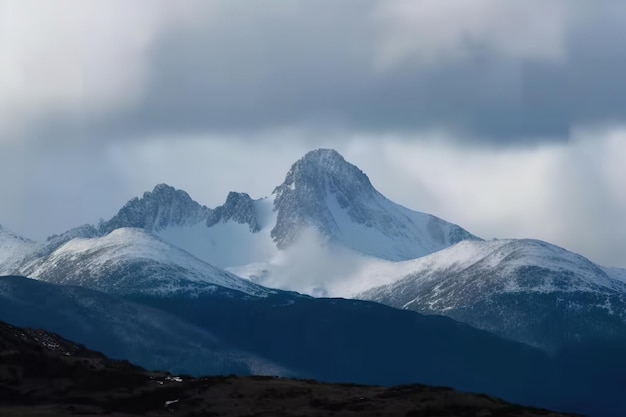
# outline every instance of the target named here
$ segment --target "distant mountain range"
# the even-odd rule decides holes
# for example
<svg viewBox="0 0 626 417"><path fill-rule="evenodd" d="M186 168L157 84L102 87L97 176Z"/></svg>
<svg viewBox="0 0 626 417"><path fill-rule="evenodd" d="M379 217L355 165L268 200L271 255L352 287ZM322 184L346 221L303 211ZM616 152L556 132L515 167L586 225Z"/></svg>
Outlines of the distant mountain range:
<svg viewBox="0 0 626 417"><path fill-rule="evenodd" d="M574 357L582 363L592 363L599 352L614 360L613 346L626 346L626 270L599 266L583 257L547 243L529 239L485 241L458 226L431 215L409 210L388 200L374 188L366 175L333 150L311 151L293 165L283 181L269 196L255 200L245 193L230 192L224 205L211 209L193 200L186 192L162 184L125 204L114 217L97 225L84 225L39 242L30 241L0 227L0 275L26 276L40 281L16 277L0 279L0 319L19 325L43 327L115 357L131 359L143 366L197 373L208 363L220 372L255 373L266 371L328 380L383 384L425 382L496 394L507 399L574 410L598 410L597 403L579 405L580 400L537 380L563 384L562 375L571 376L570 390L575 392L581 374L594 381L587 371L571 375L561 365ZM612 402L605 380L596 396ZM377 302L308 297L300 294L351 298ZM489 333L439 317L418 314L446 316ZM612 386L626 389L626 381L617 379ZM523 344L501 340L500 336Z"/></svg>
<svg viewBox="0 0 626 417"><path fill-rule="evenodd" d="M466 241L434 254L388 267L385 271L388 284L367 290L355 297L428 314L441 314L521 342L553 351L573 342L584 340L626 340L626 281L612 269L601 267L581 256L545 242L535 240L521 239L517 240Z"/></svg>
<svg viewBox="0 0 626 417"><path fill-rule="evenodd" d="M293 164L282 183L269 196L254 201L248 194L231 192L222 206L211 209L196 202L184 191L162 184L125 204L114 217L95 226L85 225L52 237L45 242L33 242L0 228L0 273L27 276L50 282L84 286L113 294L207 291L216 285L252 294L268 293L267 287L295 291L316 296L335 296L366 299L428 314L441 314L518 341L551 350L573 341L621 338L626 334L626 270L599 266L585 258L544 242L529 240L500 240L485 242L460 227L428 214L411 211L388 200L374 188L366 175L335 151L321 149L310 152Z"/></svg>

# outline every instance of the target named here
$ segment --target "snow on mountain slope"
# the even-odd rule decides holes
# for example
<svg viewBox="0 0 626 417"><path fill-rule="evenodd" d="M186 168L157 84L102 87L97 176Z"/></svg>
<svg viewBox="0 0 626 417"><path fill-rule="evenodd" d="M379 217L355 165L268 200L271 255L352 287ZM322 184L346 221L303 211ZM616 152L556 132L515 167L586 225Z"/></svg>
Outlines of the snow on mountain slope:
<svg viewBox="0 0 626 417"><path fill-rule="evenodd" d="M381 260L397 261L418 258L438 251L465 239L480 240L460 227L430 215L413 211L392 202L376 191L365 174L334 150L320 149L308 153L291 167L284 182L274 190L273 198L274 224L270 234L280 251L267 251L265 259L255 259L247 263L230 263L227 270L266 286L296 291L316 296L351 296L381 283L366 278L368 269L377 268L384 264ZM267 232L262 227L260 234Z"/></svg>
<svg viewBox="0 0 626 417"><path fill-rule="evenodd" d="M75 264L64 264L75 259L75 253L86 259L87 271L106 270L120 274L119 265L128 263L129 253L116 263L111 260L111 254L119 255L128 234L117 235L116 231L128 228L141 229L209 264L241 273L261 284L318 295L352 294L367 288L357 282L344 279L373 262L371 258L398 260L410 259L432 253L464 239L478 239L461 228L430 215L412 211L390 201L375 190L366 175L333 150L321 149L308 153L291 167L284 181L270 197L254 200L247 194L231 192L222 206L211 209L196 202L184 191L162 184L125 204L114 217L96 226L85 225L49 238L29 260L27 267L15 268L23 262L3 262L6 272L58 280L74 281L87 286L89 280L100 280L102 273L79 273ZM164 277L164 270L154 270L162 259L164 264L173 264L161 255L150 257L152 276ZM97 247L105 243L106 250L87 250L78 244ZM268 271L261 280L254 277L259 267ZM132 265L147 273L145 262L139 266L136 258ZM128 244L136 249L141 243L131 239ZM116 277L115 285L129 285ZM101 261L95 258L105 253ZM67 276L61 279L61 271ZM160 277L160 285L166 285Z"/></svg>
<svg viewBox="0 0 626 417"><path fill-rule="evenodd" d="M462 240L477 238L458 226L447 222L434 216L410 210L388 200L373 187L366 175L355 166L349 163L335 150L319 149L308 153L291 167L283 184L276 188L274 209L277 213L277 221L271 233L279 248L284 249L297 240L303 229L313 228L329 239L365 255L391 260L406 260L426 255L445 248Z"/></svg>
<svg viewBox="0 0 626 417"><path fill-rule="evenodd" d="M141 198L135 197L126 203L113 218L98 225L98 229L102 235L107 234L116 229L126 227L134 227L154 231L160 230L169 227L191 225L207 220L211 210L192 200L190 196L183 190L177 190L165 184L159 184L150 192L145 192Z"/></svg>
<svg viewBox="0 0 626 417"><path fill-rule="evenodd" d="M200 222L192 225L167 227L156 232L158 236L169 243L179 247L199 258L214 265L224 268L226 267L264 261L274 256L278 250L271 240L270 229L275 222L276 214L272 211L273 203L272 197L256 200L250 200L250 210L246 210L250 215L250 221L241 223L229 217L223 220L212 222L212 226L207 226L206 222ZM251 231L251 223L256 228L255 232Z"/></svg>
<svg viewBox="0 0 626 417"><path fill-rule="evenodd" d="M105 236L93 238L75 238L67 242L46 256L33 260L20 269L21 274L50 282L72 285L78 285L111 293L157 293L162 292L210 290L216 285L256 295L266 294L268 290L197 259L188 253L167 243L145 230L133 228L119 228Z"/></svg>
<svg viewBox="0 0 626 417"><path fill-rule="evenodd" d="M283 250L279 251L272 257L266 261L227 268L230 272L264 286L297 292L317 297L346 297L357 293L373 286L364 287L361 279L363 272L373 266L383 262L390 262L366 256L337 243L333 242L314 229L308 229L300 233L299 239Z"/></svg>
<svg viewBox="0 0 626 417"><path fill-rule="evenodd" d="M483 329L495 332L522 342L549 348L557 347L568 341L587 338L626 337L626 282L606 273L604 269L585 258L548 243L535 240L466 241L426 257L393 265L386 265L386 284L363 292L355 297L379 302L399 308L434 314L442 314Z"/></svg>
<svg viewBox="0 0 626 417"><path fill-rule="evenodd" d="M490 275L481 277L481 281L488 281L500 291L513 293L522 291L539 292L552 292L556 291L573 292L626 291L626 284L609 276L602 268L582 256L545 242L528 239L509 240L475 241L464 241L452 247L429 256L410 261L398 263L395 266L400 274L395 275L393 286L400 285L400 281L408 282L412 279L415 285L424 286L430 283L441 284L443 275L450 276L450 285L461 286L471 284L479 278L476 274L479 271L489 271ZM565 274L568 278L560 281L556 276L546 276L541 279L520 280L517 274L522 270L531 267ZM463 301L458 298L451 297L448 301L440 299L441 304L445 302L449 308ZM389 264L389 270L395 269L393 264ZM382 287L374 291L385 291Z"/></svg>
<svg viewBox="0 0 626 417"><path fill-rule="evenodd" d="M298 241L268 261L228 268L230 272L265 286L290 290L315 296L358 298L370 295L368 291L379 287L380 293L387 291L404 279L417 289L439 281L444 276L449 278L449 284L461 288L474 285L497 287L500 292L529 292L548 293L557 291L574 292L593 292L600 288L606 288L616 292L626 291L626 270L598 266L581 256L547 243L534 240L463 241L449 248L427 256L407 261L396 262L367 256L324 240L324 236L308 232ZM523 267L543 268L547 270L563 271L572 276L566 285L559 286L558 280L548 277L544 280L518 282L515 277ZM449 299L449 303L462 301L462 297ZM402 293L405 297L410 291L403 288ZM405 305L393 302L394 306L403 307ZM391 297L386 293L382 299ZM438 305L445 302L437 299ZM409 297L405 303L413 301ZM447 304L444 308L452 307ZM380 299L368 298L376 301Z"/></svg>
<svg viewBox="0 0 626 417"><path fill-rule="evenodd" d="M98 227L98 232L102 235L123 227L140 228L154 233L169 243L182 249L210 264L222 267L262 261L273 255L277 250L270 237L269 231L276 217L272 210L273 199L269 198L254 200L246 193L230 192L224 204L213 209L203 206L196 202L185 192L164 184L158 184L151 192L147 192L140 198L132 198L111 220L101 223Z"/></svg>
<svg viewBox="0 0 626 417"><path fill-rule="evenodd" d="M156 233L164 240L211 264L224 268L271 262L279 253L297 243L303 233L315 232L320 234L327 240L361 254L391 260L406 260L432 253L465 239L478 239L461 228L430 215L413 211L391 202L374 189L366 175L333 150L319 149L308 153L291 167L284 182L276 188L271 196L254 201L248 194L231 192L222 206L211 209L196 202L185 192L163 184L158 185L140 198L133 198L110 220L99 225L98 232L103 235L121 227L137 227Z"/></svg>
<svg viewBox="0 0 626 417"><path fill-rule="evenodd" d="M612 278L620 281L626 283L626 269L611 267L602 267L603 271Z"/></svg>
<svg viewBox="0 0 626 417"><path fill-rule="evenodd" d="M23 238L4 228L0 224L0 275L4 275L9 274L16 270L24 261L32 256L40 249L42 245L30 240Z"/></svg>

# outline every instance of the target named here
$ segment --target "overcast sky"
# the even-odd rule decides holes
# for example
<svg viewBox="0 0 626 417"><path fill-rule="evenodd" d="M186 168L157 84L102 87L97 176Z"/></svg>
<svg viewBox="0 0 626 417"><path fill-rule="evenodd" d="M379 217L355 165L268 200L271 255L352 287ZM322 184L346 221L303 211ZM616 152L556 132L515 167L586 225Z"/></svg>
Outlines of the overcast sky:
<svg viewBox="0 0 626 417"><path fill-rule="evenodd" d="M221 204L230 190L247 192L254 197L266 196L280 183L291 164L310 149L332 146L368 174L374 185L389 198L412 209L428 212L460 225L482 237L533 237L557 244L604 264L626 267L626 40L626 2L609 0L297 0L221 1L101 0L0 0L0 224L35 240L113 215L127 200L165 182L189 192L194 199L211 207Z"/></svg>

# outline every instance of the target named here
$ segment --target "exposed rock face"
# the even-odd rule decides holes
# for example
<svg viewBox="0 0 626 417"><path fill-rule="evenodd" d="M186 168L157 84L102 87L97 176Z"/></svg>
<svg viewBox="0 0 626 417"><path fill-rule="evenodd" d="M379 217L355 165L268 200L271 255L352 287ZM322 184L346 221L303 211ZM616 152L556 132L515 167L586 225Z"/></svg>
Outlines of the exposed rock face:
<svg viewBox="0 0 626 417"><path fill-rule="evenodd" d="M362 202L378 197L378 193L371 184L367 176L355 166L346 162L340 154L333 150L320 149L308 153L293 165L287 174L284 182L273 191L276 195L275 208L278 212L277 223L271 233L280 248L290 245L297 236L300 229L304 226L313 225L323 234L332 235L338 233L338 226L327 204L328 193L334 195L342 208L347 209L350 216L353 220L362 223L368 223L367 212Z"/></svg>
<svg viewBox="0 0 626 417"><path fill-rule="evenodd" d="M461 240L477 238L463 229L433 216L409 210L388 200L373 187L368 177L357 167L349 163L335 150L319 149L308 153L291 167L283 183L274 190L277 221L271 235L279 248L286 248L297 239L304 227L312 227L330 239L367 254L394 260L410 259L444 248ZM381 246L390 243L388 251L381 254L374 248L363 248L358 240L365 233L370 238L382 237Z"/></svg>
<svg viewBox="0 0 626 417"><path fill-rule="evenodd" d="M212 210L196 202L185 192L164 184L159 184L150 192L145 192L142 198L133 198L110 220L99 225L99 234L106 234L116 229L124 227L133 227L146 229L152 231L158 231L167 227L190 225L206 220Z"/></svg>
<svg viewBox="0 0 626 417"><path fill-rule="evenodd" d="M225 204L210 211L207 218L206 225L209 227L221 222L225 223L229 221L233 221L242 224L248 224L251 232L257 232L261 230L255 210L254 202L247 193L230 192L227 197Z"/></svg>
<svg viewBox="0 0 626 417"><path fill-rule="evenodd" d="M232 221L243 224L248 224L251 232L258 232L260 228L254 207L254 202L247 193L230 192L224 204L213 209L201 205L192 199L185 191L176 189L166 184L158 184L152 192L147 192L140 198L134 198L127 202L113 218L106 222L101 223L98 227L98 234L103 235L124 227L133 227L145 229L151 231L159 231L171 227L195 225L204 222L209 228L221 222Z"/></svg>
<svg viewBox="0 0 626 417"><path fill-rule="evenodd" d="M230 192L224 204L213 209L197 203L186 192L161 183L151 191L130 200L110 220L101 222L97 226L85 225L51 237L38 248L37 256L44 257L74 238L99 238L121 228L139 228L159 235L204 260L226 266L240 265L222 264L209 254L219 245L222 252L227 251L222 242L234 242L232 250L242 247L248 248L240 253L267 252L260 240L244 233L232 234L236 228L212 230L215 225L230 223L246 225L252 234L266 230L278 249L285 249L295 242L305 229L312 229L320 233L323 239L338 243L359 253L390 260L404 260L426 255L447 247L461 240L477 238L460 227L430 215L413 211L391 202L375 189L366 175L357 167L349 163L335 150L319 149L308 153L291 167L283 183L275 188L273 196L254 201L247 193ZM244 259L241 264L260 262L255 255ZM21 269L11 267L6 273L22 273ZM230 239L223 239L224 233L229 234ZM275 215L271 213L272 202Z"/></svg>
<svg viewBox="0 0 626 417"><path fill-rule="evenodd" d="M87 224L71 229L61 234L49 236L43 248L38 254L40 256L46 256L64 244L75 238L93 238L98 237L101 235L97 228L88 224Z"/></svg>

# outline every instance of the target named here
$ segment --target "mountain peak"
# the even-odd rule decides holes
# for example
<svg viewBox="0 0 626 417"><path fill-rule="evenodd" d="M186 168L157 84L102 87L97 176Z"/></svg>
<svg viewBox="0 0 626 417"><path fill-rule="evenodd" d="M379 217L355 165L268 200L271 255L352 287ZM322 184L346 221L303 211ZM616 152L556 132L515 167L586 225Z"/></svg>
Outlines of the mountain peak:
<svg viewBox="0 0 626 417"><path fill-rule="evenodd" d="M334 149L318 149L309 152L293 164L286 176L285 181L273 191L279 196L284 193L287 189L292 191L302 187L302 192L307 193L325 194L327 190L334 194L351 193L358 190L370 193L375 191L367 175L354 165L348 162Z"/></svg>
<svg viewBox="0 0 626 417"><path fill-rule="evenodd" d="M394 260L409 259L439 250L461 240L475 237L459 227L427 214L414 212L391 202L375 189L366 174L354 165L346 161L337 151L330 149L317 149L306 154L292 165L283 183L274 190L274 210L277 214L277 222L270 234L280 249L285 248L297 239L304 228L311 227L332 240L341 242L362 253Z"/></svg>
<svg viewBox="0 0 626 417"><path fill-rule="evenodd" d="M188 193L183 190L176 189L174 187L164 183L160 183L155 186L151 192L145 192L143 196L145 198L148 196L153 196L155 197L160 196L172 198L173 197L177 197L181 199L188 200L192 200Z"/></svg>
<svg viewBox="0 0 626 417"><path fill-rule="evenodd" d="M296 239L302 226L313 225L321 232L326 235L334 235L338 227L332 213L327 206L328 196L332 195L343 209L358 206L359 202L371 200L380 195L374 188L366 174L354 165L348 162L337 151L330 149L318 149L309 152L293 164L286 176L285 181L274 190L275 198L275 209L278 213L277 223L272 232L272 236L277 243L279 248L287 246Z"/></svg>
<svg viewBox="0 0 626 417"><path fill-rule="evenodd" d="M175 188L166 184L157 184L151 192L145 192L141 198L136 197L127 202L121 210L110 220L99 226L100 233L105 234L122 227L134 227L157 231L169 226L193 224L205 219L209 211L207 207L201 205L193 200L187 192Z"/></svg>
<svg viewBox="0 0 626 417"><path fill-rule="evenodd" d="M320 148L307 152L300 160L317 161L321 163L336 162L340 162L347 163L343 157L340 153L333 149L325 148Z"/></svg>
<svg viewBox="0 0 626 417"><path fill-rule="evenodd" d="M241 224L248 224L251 232L258 232L260 229L254 205L254 201L247 193L231 192L228 195L225 204L217 207L209 213L206 223L208 228L220 222L226 223L231 220Z"/></svg>
<svg viewBox="0 0 626 417"><path fill-rule="evenodd" d="M161 183L154 186L152 193L157 193L167 191L175 191L177 190L173 187L165 183Z"/></svg>
<svg viewBox="0 0 626 417"><path fill-rule="evenodd" d="M29 242L31 241L17 234L11 230L4 227L0 224L0 236L2 236L6 239L12 239L16 241Z"/></svg>

